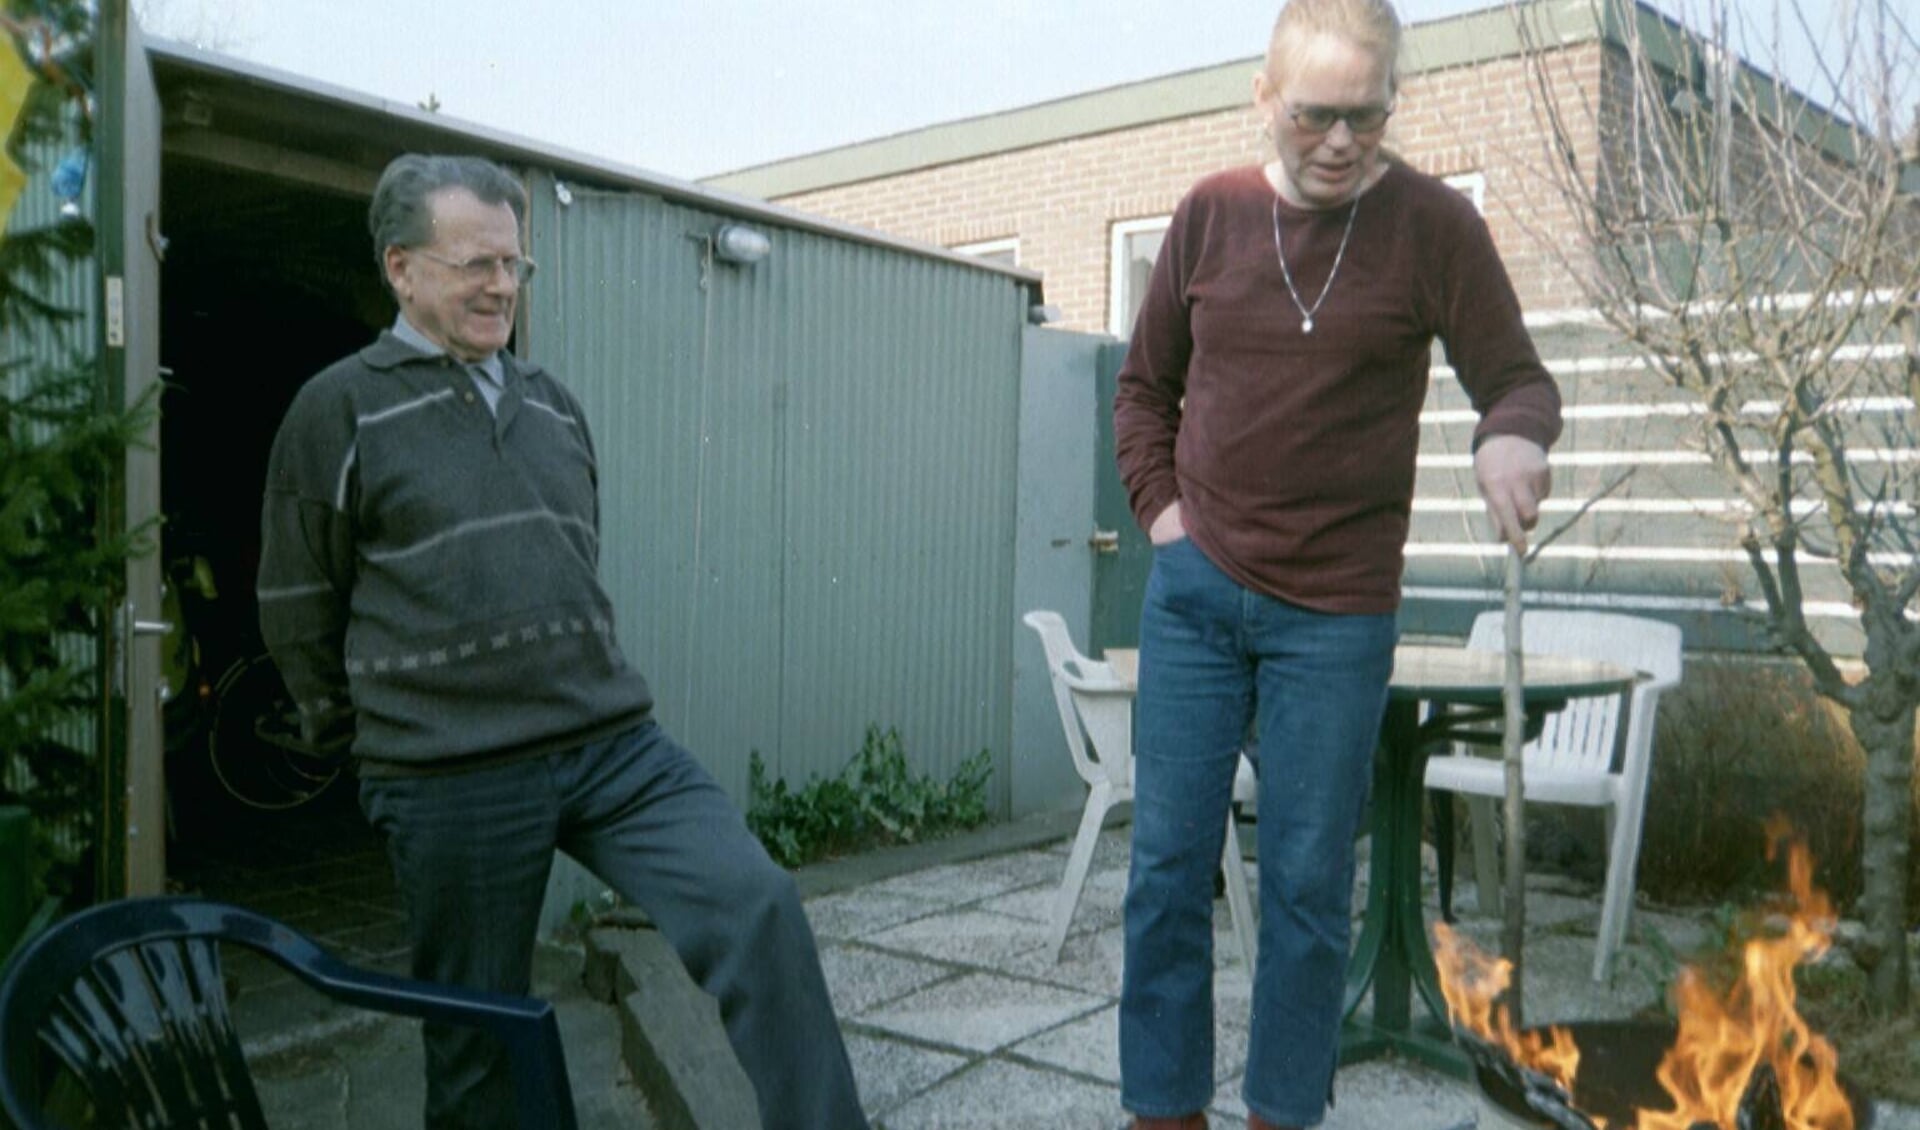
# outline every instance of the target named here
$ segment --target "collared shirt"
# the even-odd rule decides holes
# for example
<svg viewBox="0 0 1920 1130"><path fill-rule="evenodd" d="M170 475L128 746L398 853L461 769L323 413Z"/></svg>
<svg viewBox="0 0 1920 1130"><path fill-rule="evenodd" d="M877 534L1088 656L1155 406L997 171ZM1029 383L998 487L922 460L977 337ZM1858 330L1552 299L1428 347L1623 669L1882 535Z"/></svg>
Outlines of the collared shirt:
<svg viewBox="0 0 1920 1130"><path fill-rule="evenodd" d="M490 412L496 412L499 399L505 390L506 371L497 351L478 362L462 362L487 404ZM434 356L447 355L443 348L429 339L409 322L403 313L397 316L392 332L400 340L423 353Z"/></svg>

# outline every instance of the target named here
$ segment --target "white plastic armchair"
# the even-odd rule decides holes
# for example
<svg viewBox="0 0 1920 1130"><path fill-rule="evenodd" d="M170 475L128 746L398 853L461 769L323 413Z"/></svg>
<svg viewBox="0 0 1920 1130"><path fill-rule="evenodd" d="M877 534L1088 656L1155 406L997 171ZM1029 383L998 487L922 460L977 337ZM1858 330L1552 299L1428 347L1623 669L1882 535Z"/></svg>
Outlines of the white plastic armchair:
<svg viewBox="0 0 1920 1130"><path fill-rule="evenodd" d="M1603 808L1606 821L1608 861L1593 971L1595 981L1604 981L1611 958L1624 941L1631 908L1651 761L1658 695L1681 681L1682 634L1676 625L1640 617L1600 612L1529 610L1522 616L1523 648L1529 654L1569 656L1610 662L1642 673L1630 694L1578 699L1547 718L1540 736L1523 749L1523 787L1526 801ZM1504 796L1504 769L1498 757L1459 752L1427 761L1426 788L1467 794L1472 814L1476 874L1482 910L1498 913L1500 885L1493 841L1493 799ZM1466 647L1473 650L1504 651L1504 612L1490 610L1476 618ZM1627 698L1624 736L1620 732L1622 698Z"/></svg>
<svg viewBox="0 0 1920 1130"><path fill-rule="evenodd" d="M1023 621L1040 636L1067 744L1077 772L1090 790L1065 874L1052 908L1047 946L1057 962L1088 874L1096 842L1110 808L1133 799L1132 708L1135 687L1115 673L1109 664L1081 655L1072 643L1063 618L1053 611L1036 610L1026 613ZM1248 969L1253 970L1256 953L1255 922L1233 811L1229 811L1222 860L1227 897L1236 935ZM1256 786L1250 763L1242 756L1233 792L1236 803L1251 803Z"/></svg>

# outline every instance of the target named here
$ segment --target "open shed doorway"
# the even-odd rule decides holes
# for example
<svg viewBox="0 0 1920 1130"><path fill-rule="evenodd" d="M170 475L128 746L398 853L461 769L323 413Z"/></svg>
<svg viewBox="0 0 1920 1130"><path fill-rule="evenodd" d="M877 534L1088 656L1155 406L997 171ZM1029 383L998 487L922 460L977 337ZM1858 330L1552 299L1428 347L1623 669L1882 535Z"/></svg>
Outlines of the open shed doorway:
<svg viewBox="0 0 1920 1130"><path fill-rule="evenodd" d="M167 643L168 886L244 903L327 937L334 929L316 916L331 911L364 923L370 909L326 893L343 888L391 906L384 854L357 807L357 784L350 770L335 775L290 747L293 725L277 673L263 653L254 592L260 545L260 510L267 460L280 420L301 383L327 364L367 343L394 315L378 279L366 229L367 199L173 155L162 164L162 205L168 244L162 270L162 549L171 619L181 627Z"/></svg>

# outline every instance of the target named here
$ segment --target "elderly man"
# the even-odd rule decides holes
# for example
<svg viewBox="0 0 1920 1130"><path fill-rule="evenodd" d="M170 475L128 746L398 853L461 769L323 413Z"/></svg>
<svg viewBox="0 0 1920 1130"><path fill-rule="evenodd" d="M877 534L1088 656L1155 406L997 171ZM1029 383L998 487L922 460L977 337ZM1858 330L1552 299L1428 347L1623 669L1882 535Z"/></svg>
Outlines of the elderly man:
<svg viewBox="0 0 1920 1130"><path fill-rule="evenodd" d="M364 812L385 838L408 913L415 975L438 981L519 993L529 990L533 942L554 848L565 850L652 917L698 983L717 998L732 1045L754 1086L766 1130L856 1130L866 1126L809 929L790 877L768 858L720 787L651 717L651 692L617 647L609 598L598 581L597 463L582 406L551 374L506 352L520 289L535 267L520 251L526 195L504 170L477 158L403 155L384 170L369 210L375 257L400 310L391 331L310 379L291 406L274 443L265 492L259 599L264 637L299 708L308 740L356 760ZM429 1127L511 1125L511 1084L502 1047L479 1032L426 1026Z"/></svg>

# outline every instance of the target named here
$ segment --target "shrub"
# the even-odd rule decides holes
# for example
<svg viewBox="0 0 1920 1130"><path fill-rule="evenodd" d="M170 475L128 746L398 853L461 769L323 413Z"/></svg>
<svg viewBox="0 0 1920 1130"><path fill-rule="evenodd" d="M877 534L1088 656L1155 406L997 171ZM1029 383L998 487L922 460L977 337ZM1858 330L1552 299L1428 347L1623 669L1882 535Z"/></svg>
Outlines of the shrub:
<svg viewBox="0 0 1920 1130"><path fill-rule="evenodd" d="M1816 865L1815 881L1844 909L1860 895L1861 814L1864 754L1851 734L1844 713L1814 692L1810 677L1796 665L1755 659L1709 658L1688 661L1682 684L1661 696L1636 888L1653 900L1671 903L1748 902L1779 886L1778 866L1766 862L1764 822L1778 812L1805 838ZM1529 811L1530 857L1540 864L1598 881L1605 863L1604 830L1594 812L1533 805ZM1920 917L1920 842L1910 855L1909 910ZM1920 777L1916 778L1914 804L1920 813ZM1920 841L1919 817L1912 824Z"/></svg>
<svg viewBox="0 0 1920 1130"><path fill-rule="evenodd" d="M783 779L771 779L757 750L750 754L748 825L778 863L789 868L824 858L976 827L987 819L986 785L991 773L990 754L986 749L964 761L945 784L911 771L898 731L869 725L861 749L836 777L814 778L797 791Z"/></svg>

